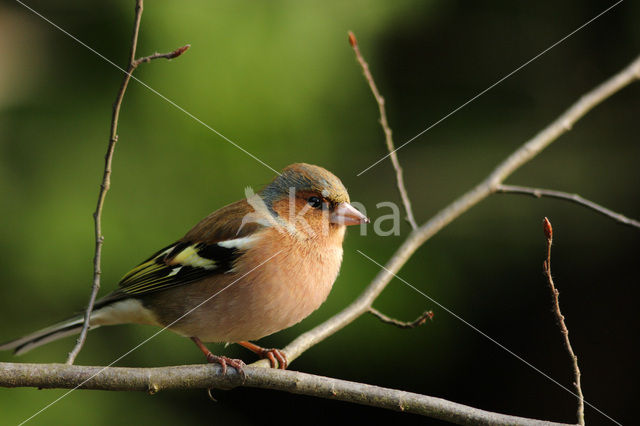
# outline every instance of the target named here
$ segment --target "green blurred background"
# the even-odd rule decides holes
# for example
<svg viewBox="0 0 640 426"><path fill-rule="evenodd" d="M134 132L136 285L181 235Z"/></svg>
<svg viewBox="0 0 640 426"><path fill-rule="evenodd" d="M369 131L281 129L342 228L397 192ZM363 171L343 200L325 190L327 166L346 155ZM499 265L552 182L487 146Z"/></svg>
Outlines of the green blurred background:
<svg viewBox="0 0 640 426"><path fill-rule="evenodd" d="M385 98L398 146L605 9L614 1L470 2L444 1L284 1L146 2L138 53L145 55L191 43L192 49L180 59L142 65L135 76L278 170L298 160L323 165L342 178L353 199L365 204L372 219L389 212L374 206L381 201L399 201L388 160L359 177L355 175L385 154L377 109L347 42L347 30L354 30ZM531 199L515 195L496 195L478 205L429 241L399 273L402 277L569 388L572 370L550 311L550 296L540 269L545 250L540 219L549 215L555 229L554 272L574 347L580 359L585 399L618 421L631 423L638 368L637 262L640 233L580 207L560 201ZM108 134L111 106L123 74L17 3L0 2L0 342L30 332L82 308L88 296L92 272L94 208ZM104 212L103 295L134 264L179 237L208 212L242 197L244 186L261 187L274 173L134 81L124 99L112 183ZM422 223L486 175L499 162L582 95L640 54L639 4L624 2L398 152L418 221ZM567 422L575 421L575 398L397 280L392 282L374 305L389 315L409 320L428 308L436 313L433 322L415 330L398 330L366 315L304 354L291 369L418 392L504 413ZM210 403L204 391L141 393L76 391L33 419L30 424L198 423L237 424L283 421L323 425L330 421L416 423L421 417L270 391L241 389L214 392L219 403ZM594 110L569 132L507 182L575 192L632 217L640 217L638 180L640 84L636 83ZM134 1L28 1L36 10L116 63L124 66L128 53ZM327 302L303 323L260 341L263 346L280 347L351 303L380 269L356 252L357 248L383 264L410 231L405 223L400 237L348 234L342 271ZM78 359L79 364L106 365L157 330L151 327L125 326L95 330ZM186 339L165 332L116 364L123 366L160 366L203 362L201 353ZM18 423L66 392L61 390L0 389L0 424ZM62 362L75 341L70 337L17 358L2 352L0 361ZM241 348L210 345L214 351L251 361L254 356ZM587 407L589 424L610 424L606 418Z"/></svg>

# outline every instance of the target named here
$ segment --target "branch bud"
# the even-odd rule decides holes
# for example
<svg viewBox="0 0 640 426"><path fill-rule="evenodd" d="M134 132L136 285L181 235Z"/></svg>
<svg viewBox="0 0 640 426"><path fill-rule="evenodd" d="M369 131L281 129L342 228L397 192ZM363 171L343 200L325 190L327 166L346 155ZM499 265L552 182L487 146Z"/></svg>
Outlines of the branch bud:
<svg viewBox="0 0 640 426"><path fill-rule="evenodd" d="M357 41L355 36L353 32L349 31L348 34L348 36L349 42L352 48L355 48L357 45Z"/></svg>
<svg viewBox="0 0 640 426"><path fill-rule="evenodd" d="M178 48L172 52L167 56L167 59L173 59L181 55L188 50L191 46L192 45L188 44L179 48Z"/></svg>
<svg viewBox="0 0 640 426"><path fill-rule="evenodd" d="M547 217L546 216L543 220L543 230L547 240L551 240L553 237L553 232L551 224Z"/></svg>

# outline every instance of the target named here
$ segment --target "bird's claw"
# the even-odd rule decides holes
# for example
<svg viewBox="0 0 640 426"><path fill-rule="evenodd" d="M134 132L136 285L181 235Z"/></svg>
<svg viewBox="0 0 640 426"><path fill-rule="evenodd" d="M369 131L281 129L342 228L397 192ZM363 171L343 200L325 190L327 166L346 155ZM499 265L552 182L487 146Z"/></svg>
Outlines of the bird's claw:
<svg viewBox="0 0 640 426"><path fill-rule="evenodd" d="M272 368L286 369L288 365L288 360L286 354L282 350L278 349L269 349L263 348L255 344L248 341L239 341L238 344L250 350L256 354L263 359L268 359Z"/></svg>
<svg viewBox="0 0 640 426"><path fill-rule="evenodd" d="M229 358L225 356L219 356L209 353L207 356L207 361L210 363L216 363L221 366L222 374L226 376L227 369L227 365L235 368L238 373L242 377L243 381L246 377L244 369L246 365L242 360Z"/></svg>
<svg viewBox="0 0 640 426"><path fill-rule="evenodd" d="M265 358L269 360L271 365L271 368L275 368L286 369L288 365L288 361L285 353L278 349L263 349L263 352L258 355L262 358Z"/></svg>

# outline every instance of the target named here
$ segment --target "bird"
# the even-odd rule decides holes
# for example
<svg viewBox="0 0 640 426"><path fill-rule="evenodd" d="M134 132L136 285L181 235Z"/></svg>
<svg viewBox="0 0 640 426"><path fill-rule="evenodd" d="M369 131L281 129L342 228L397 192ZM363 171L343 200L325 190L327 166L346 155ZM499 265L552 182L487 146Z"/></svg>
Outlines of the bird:
<svg viewBox="0 0 640 426"><path fill-rule="evenodd" d="M288 361L285 353L278 349L267 349L251 342L289 327L306 318L326 300L339 273L343 256L343 242L347 226L369 223L369 219L351 204L348 192L339 178L324 168L306 163L296 163L288 166L268 184L256 193L247 187L245 198L214 211L198 223L176 242L161 249L124 275L116 290L96 301L89 322L91 330L100 326L133 323L159 326L191 339L204 354L208 362L220 364L225 375L228 365L240 372L245 365L242 360L213 354L202 342L236 343L269 360L271 367L286 369ZM52 326L0 345L0 350L12 350L18 355L55 340L79 333L83 326L84 314L79 314Z"/></svg>

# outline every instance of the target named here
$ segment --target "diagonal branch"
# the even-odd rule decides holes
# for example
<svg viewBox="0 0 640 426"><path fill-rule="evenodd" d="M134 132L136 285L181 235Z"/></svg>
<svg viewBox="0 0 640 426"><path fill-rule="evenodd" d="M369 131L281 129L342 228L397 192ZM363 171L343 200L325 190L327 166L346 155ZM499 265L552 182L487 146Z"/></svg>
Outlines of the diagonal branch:
<svg viewBox="0 0 640 426"><path fill-rule="evenodd" d="M139 31L143 7L143 0L136 0L135 14L128 67L113 106L109 141L105 158L105 164L102 180L99 191L96 209L93 215L94 220L95 250L93 265L94 272L91 292L85 313L83 325L73 350L69 353L66 363L72 365L85 342L90 323L90 318L100 286L101 268L101 256L104 239L102 232L102 226L101 217L106 195L110 188L113 156L118 138L117 132L119 115L124 95L134 70L141 64L158 58L172 59L181 55L191 46L187 45L165 54L156 53L146 57L135 59Z"/></svg>
<svg viewBox="0 0 640 426"><path fill-rule="evenodd" d="M554 190L526 187L522 186L504 185L497 185L496 192L501 193L521 194L533 196L537 198L546 197L562 199L584 206L621 223L633 227L640 228L640 221L635 220L622 215L591 201L584 198L577 194L573 194Z"/></svg>
<svg viewBox="0 0 640 426"><path fill-rule="evenodd" d="M500 164L480 183L446 207L415 231L411 233L369 285L358 298L340 312L323 323L299 336L283 349L290 363L308 349L341 329L369 310L374 301L386 287L393 277L410 258L420 246L451 222L496 191L499 186L513 172L537 155L560 136L570 130L573 125L594 107L633 82L640 79L640 56L613 76L584 95L560 116L531 139L521 146ZM268 362L262 360L257 363L268 367Z"/></svg>
<svg viewBox="0 0 640 426"><path fill-rule="evenodd" d="M349 402L426 416L463 425L487 425L558 426L562 424L490 412L429 396L299 372L285 370L245 367L244 381L235 371L222 375L220 365L212 364L152 368L100 367L57 364L36 364L0 363L0 387L24 387L109 390L116 391L141 391L154 394L162 390L177 389L229 389L240 386L277 390L293 393Z"/></svg>
<svg viewBox="0 0 640 426"><path fill-rule="evenodd" d="M380 93L376 85L367 63L360 52L358 44L354 34L350 31L348 34L350 44L362 69L364 76L377 103L380 116L380 123L384 132L386 145L396 174L397 187L407 214L407 219L414 231L418 228L413 214L410 200L404 184L403 172L398 159L392 136L392 131L387 120L385 104L385 100Z"/></svg>
<svg viewBox="0 0 640 426"><path fill-rule="evenodd" d="M579 425L584 425L584 398L581 386L581 373L578 364L578 359L574 352L570 342L568 329L565 323L565 318L560 309L559 300L559 292L555 287L551 272L551 249L553 237L553 233L551 224L546 216L543 221L543 228L547 244L547 257L543 264L543 269L547 278L548 284L552 294L553 302L553 311L564 339L564 343L572 363L574 374L574 385L576 389L578 404L577 416Z"/></svg>

